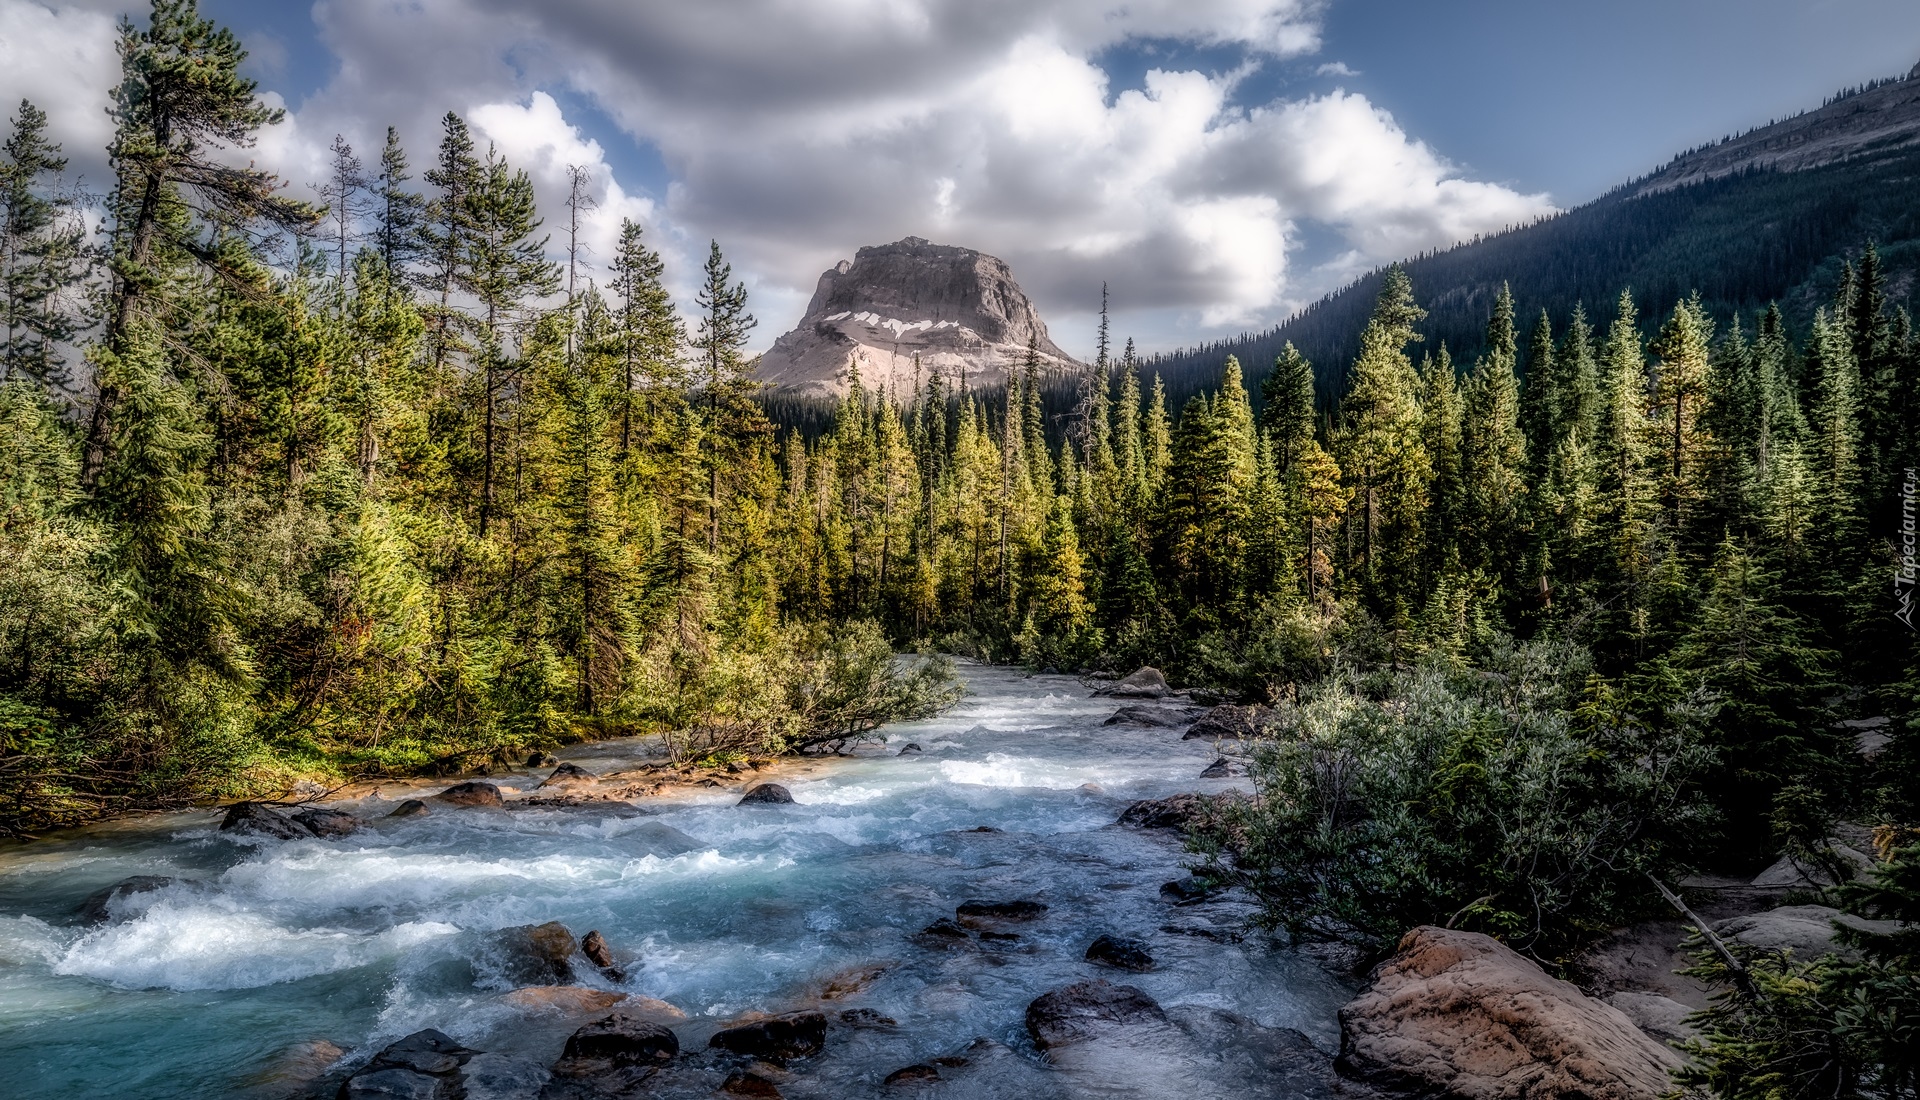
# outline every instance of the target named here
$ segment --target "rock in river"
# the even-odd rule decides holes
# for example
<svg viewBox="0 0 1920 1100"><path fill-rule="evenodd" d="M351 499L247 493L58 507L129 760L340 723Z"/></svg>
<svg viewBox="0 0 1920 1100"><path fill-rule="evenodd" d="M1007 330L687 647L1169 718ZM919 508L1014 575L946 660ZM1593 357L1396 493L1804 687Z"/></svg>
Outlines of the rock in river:
<svg viewBox="0 0 1920 1100"><path fill-rule="evenodd" d="M1177 728L1191 719L1179 712L1161 707L1135 704L1121 707L1102 724L1107 725L1130 725L1151 728Z"/></svg>
<svg viewBox="0 0 1920 1100"><path fill-rule="evenodd" d="M790 804L795 802L787 788L775 783L765 783L754 786L745 792L738 805L759 805Z"/></svg>
<svg viewBox="0 0 1920 1100"><path fill-rule="evenodd" d="M1137 972L1145 972L1154 968L1155 962L1142 941L1135 939L1102 934L1090 946L1084 956L1087 961L1116 968Z"/></svg>
<svg viewBox="0 0 1920 1100"><path fill-rule="evenodd" d="M537 985L568 984L573 978L571 959L580 947L570 931L557 921L503 929L495 935L494 942L501 954L505 975L519 985Z"/></svg>
<svg viewBox="0 0 1920 1100"><path fill-rule="evenodd" d="M1095 1037L1110 1027L1141 1023L1164 1023L1167 1018L1158 1003L1137 988L1096 980L1074 984L1044 994L1030 1003L1025 1014L1025 1023L1036 1045L1044 1050Z"/></svg>
<svg viewBox="0 0 1920 1100"><path fill-rule="evenodd" d="M1043 903L1023 899L1004 901L975 900L967 900L956 908L956 916L962 919L986 919L1020 921L1036 919L1047 912L1048 906Z"/></svg>
<svg viewBox="0 0 1920 1100"><path fill-rule="evenodd" d="M570 763L560 763L547 778L539 784L539 789L556 788L562 789L590 785L597 782L599 778L593 773L577 765Z"/></svg>
<svg viewBox="0 0 1920 1100"><path fill-rule="evenodd" d="M451 786L434 797L439 801L452 805L467 806L503 806L504 802L499 789L495 784L478 781L470 781Z"/></svg>
<svg viewBox="0 0 1920 1100"><path fill-rule="evenodd" d="M403 818L427 814L429 810L427 803L419 799L409 799L402 802L387 816L393 818Z"/></svg>
<svg viewBox="0 0 1920 1100"><path fill-rule="evenodd" d="M1184 828L1203 816L1209 808L1209 801L1206 796L1195 794L1180 794L1161 799L1135 801L1126 807L1116 824L1137 828Z"/></svg>
<svg viewBox="0 0 1920 1100"><path fill-rule="evenodd" d="M279 810L260 802L244 801L230 805L220 827L220 831L265 836L286 840L309 838L314 835L311 829Z"/></svg>
<svg viewBox="0 0 1920 1100"><path fill-rule="evenodd" d="M363 823L358 817L343 811L321 808L314 808L294 813L292 820L304 827L315 837L341 837L357 831Z"/></svg>
<svg viewBox="0 0 1920 1100"><path fill-rule="evenodd" d="M1163 698L1170 694L1170 689L1164 676L1158 669L1146 666L1100 690L1097 694L1123 698Z"/></svg>
<svg viewBox="0 0 1920 1100"><path fill-rule="evenodd" d="M134 895L154 891L174 884L177 880L171 877L140 875L127 878L95 892L82 901L77 910L82 921L87 924L105 923L118 916L123 900Z"/></svg>
<svg viewBox="0 0 1920 1100"><path fill-rule="evenodd" d="M709 1040L709 1047L778 1063L819 1053L825 1042L827 1020L823 1012L808 1010L763 1018L718 1031Z"/></svg>
<svg viewBox="0 0 1920 1100"><path fill-rule="evenodd" d="M408 1036L386 1047L365 1066L342 1084L338 1094L339 1100L440 1100L460 1094L459 1070L479 1052L466 1048L442 1032L428 1028Z"/></svg>
<svg viewBox="0 0 1920 1100"><path fill-rule="evenodd" d="M1679 1064L1676 1055L1641 1031L1618 1009L1590 998L1488 936L1427 926L1413 929L1400 942L1398 952L1375 971L1372 986L1341 1010L1341 1069L1362 1081L1391 1090L1472 1100L1655 1100L1673 1087L1668 1072Z"/></svg>

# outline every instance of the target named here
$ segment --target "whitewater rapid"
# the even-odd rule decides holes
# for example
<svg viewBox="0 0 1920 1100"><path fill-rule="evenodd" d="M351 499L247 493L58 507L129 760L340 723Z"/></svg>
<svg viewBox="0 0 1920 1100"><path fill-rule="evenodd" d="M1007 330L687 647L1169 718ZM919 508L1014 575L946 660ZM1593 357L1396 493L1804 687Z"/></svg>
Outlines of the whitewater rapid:
<svg viewBox="0 0 1920 1100"><path fill-rule="evenodd" d="M544 1016L499 1000L510 987L489 935L507 927L560 920L578 935L595 928L629 961L622 982L588 974L584 983L666 1001L687 1014L693 1031L744 1012L797 1008L847 969L887 965L856 1001L900 1022L834 1065L848 1083L988 1037L1027 1052L1021 1013L1038 993L1096 975L1137 985L1163 1004L1222 1008L1268 1027L1298 1029L1327 1051L1338 1042L1334 1012L1349 990L1311 961L1242 926L1251 908L1235 901L1178 909L1158 893L1189 858L1174 837L1114 825L1129 800L1245 787L1245 780L1198 780L1213 750L1172 730L1102 725L1118 706L1070 678L962 665L970 694L941 718L884 728L884 744L787 782L795 805L740 807L737 787L642 800L638 816L582 809L451 810L386 821L344 838L284 841L219 833L217 813L198 812L116 823L0 850L0 1091L17 1100L46 1097L197 1098L249 1095L291 1049L325 1039L362 1060L389 1040L431 1026L477 1048L551 1061L578 1019ZM1051 910L1004 950L952 952L924 946L913 934L969 899L1038 898ZM1097 973L1081 956L1102 932L1143 938L1160 965L1148 974ZM123 900L116 921L87 927L74 910L89 893L132 875L171 876L177 883ZM596 773L634 761L645 746L611 741L565 755ZM341 808L380 816L394 804L375 798ZM545 771L494 778L504 786L533 787Z"/></svg>

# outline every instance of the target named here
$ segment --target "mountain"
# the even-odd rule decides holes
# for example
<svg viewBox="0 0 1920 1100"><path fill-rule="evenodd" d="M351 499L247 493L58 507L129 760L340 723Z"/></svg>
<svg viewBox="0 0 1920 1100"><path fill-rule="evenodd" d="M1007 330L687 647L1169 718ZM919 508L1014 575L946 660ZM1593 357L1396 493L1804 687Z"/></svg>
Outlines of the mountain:
<svg viewBox="0 0 1920 1100"><path fill-rule="evenodd" d="M1920 65L1912 73L1843 93L1822 107L1686 154L1586 205L1531 224L1405 262L1417 296L1430 314L1421 327L1429 351L1444 342L1464 369L1481 348L1491 304L1503 282L1513 285L1524 336L1543 309L1560 331L1579 304L1598 328L1611 320L1620 291L1631 289L1647 325L1693 291L1721 321L1779 302L1796 331L1804 331L1815 308L1831 299L1843 264L1872 240L1880 252L1891 304L1912 306L1920 267ZM1165 377L1171 403L1218 384L1225 357L1236 355L1255 384L1289 340L1314 362L1322 399L1340 391L1384 273L1376 271L1316 303L1273 329L1156 357L1147 366Z"/></svg>
<svg viewBox="0 0 1920 1100"><path fill-rule="evenodd" d="M860 248L853 259L823 272L805 315L795 328L778 338L759 363L758 375L779 393L797 398L845 394L856 369L863 386L904 394L936 372L955 387L986 388L1004 383L1007 371L1024 362L1031 341L1047 374L1078 369L1082 366L1053 343L1039 315L1002 260L975 250L908 237L894 243Z"/></svg>

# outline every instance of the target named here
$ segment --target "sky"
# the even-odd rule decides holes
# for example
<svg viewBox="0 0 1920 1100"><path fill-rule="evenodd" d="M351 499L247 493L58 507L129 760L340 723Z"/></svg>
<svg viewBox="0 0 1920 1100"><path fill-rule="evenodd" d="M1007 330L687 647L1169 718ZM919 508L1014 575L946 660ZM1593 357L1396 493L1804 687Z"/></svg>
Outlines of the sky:
<svg viewBox="0 0 1920 1100"><path fill-rule="evenodd" d="M761 347L799 320L820 272L864 246L915 235L1004 257L1067 351L1089 354L1102 283L1111 287L1115 331L1157 351L1269 326L1368 268L1580 204L1686 149L1814 106L1841 87L1908 71L1920 57L1920 4L1899 0L989 0L201 0L203 11L241 34L264 98L289 112L248 154L304 193L324 177L327 145L340 133L373 163L388 125L397 126L419 173L428 165L449 109L533 177L553 229L570 164L590 169L597 203L584 228L592 264L609 257L622 219L641 222L684 301L712 238L749 286ZM36 101L88 186L105 187L106 91L115 79L114 27L125 0L0 0L0 102Z"/></svg>

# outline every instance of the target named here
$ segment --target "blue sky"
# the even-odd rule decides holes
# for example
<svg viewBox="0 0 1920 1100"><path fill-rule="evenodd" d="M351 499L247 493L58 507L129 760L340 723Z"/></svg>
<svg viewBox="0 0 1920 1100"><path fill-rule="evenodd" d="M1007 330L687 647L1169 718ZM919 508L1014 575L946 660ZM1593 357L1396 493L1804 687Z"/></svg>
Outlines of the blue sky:
<svg viewBox="0 0 1920 1100"><path fill-rule="evenodd" d="M570 162L590 166L601 192L589 240L609 240L624 216L643 222L683 286L712 236L749 280L768 340L796 319L819 271L861 246L913 234L1002 254L1070 349L1089 338L1100 283L1113 285L1118 327L1157 349L1267 325L1372 265L1588 200L1685 148L1812 106L1842 86L1907 71L1920 57L1920 5L1910 0L1618 0L1597 4L1472 0L1133 0L1123 7L1066 0L718 0L690 4L660 0L201 0L253 48L252 70L292 115L255 153L299 186L314 182L336 131L371 157L387 124L398 125L420 167L430 158L440 114L455 109L534 177L551 211ZM111 73L111 0L0 0L0 95L47 104L80 169L102 176L100 100Z"/></svg>

